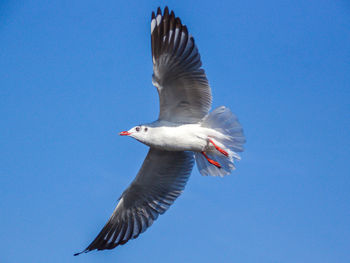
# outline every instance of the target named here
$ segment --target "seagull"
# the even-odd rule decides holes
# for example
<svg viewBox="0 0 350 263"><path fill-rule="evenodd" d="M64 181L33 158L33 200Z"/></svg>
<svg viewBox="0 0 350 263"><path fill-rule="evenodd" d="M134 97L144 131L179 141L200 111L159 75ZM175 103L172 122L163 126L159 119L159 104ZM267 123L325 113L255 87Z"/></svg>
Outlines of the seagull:
<svg viewBox="0 0 350 263"><path fill-rule="evenodd" d="M168 209L182 192L188 180L195 161L201 175L224 176L229 174L235 169L234 160L240 160L239 152L242 152L245 139L242 128L236 116L225 106L218 107L209 113L212 101L211 90L205 72L201 67L201 59L193 37L189 34L186 26L182 24L180 18L175 16L174 12L165 7L164 11L158 8L156 14L152 11L151 24L151 45L153 65L153 71L152 82L159 94L160 111L158 119L154 122L136 126L127 131L120 132L120 135L131 137L150 147L149 151L136 177L130 185L122 194L116 207L108 221L98 235L86 249L74 255L95 250L112 249L129 241L136 238L148 228L162 214Z"/></svg>

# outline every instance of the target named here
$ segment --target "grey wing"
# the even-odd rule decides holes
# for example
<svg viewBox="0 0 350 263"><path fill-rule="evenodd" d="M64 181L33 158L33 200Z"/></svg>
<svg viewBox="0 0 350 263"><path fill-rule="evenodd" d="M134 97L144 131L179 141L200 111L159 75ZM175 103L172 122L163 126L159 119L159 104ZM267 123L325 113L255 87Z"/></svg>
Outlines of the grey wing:
<svg viewBox="0 0 350 263"><path fill-rule="evenodd" d="M94 240L84 251L74 254L77 255L97 249L97 250L112 249L127 242L131 239L138 237L140 233L144 232L157 219L158 215L164 213L182 192L189 177L192 170L194 160L192 152L170 152L151 148L141 168L133 182L123 193L116 208L106 224L98 235Z"/></svg>
<svg viewBox="0 0 350 263"><path fill-rule="evenodd" d="M181 24L180 18L176 17L172 10L170 14L166 6L163 16L159 7L156 15L152 12L151 29L151 40L153 64L153 73L152 82L158 91L160 103L160 109L159 120L164 120L172 122L187 123L194 123L199 121L207 114L210 109L212 100L211 91L205 72L201 67L201 62L200 55L194 41L193 37L189 34L186 26Z"/></svg>

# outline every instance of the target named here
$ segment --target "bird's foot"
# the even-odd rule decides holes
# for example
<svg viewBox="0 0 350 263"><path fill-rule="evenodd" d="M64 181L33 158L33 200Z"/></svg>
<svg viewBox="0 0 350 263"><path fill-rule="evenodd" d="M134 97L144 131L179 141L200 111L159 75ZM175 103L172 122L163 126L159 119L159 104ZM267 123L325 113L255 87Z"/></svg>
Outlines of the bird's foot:
<svg viewBox="0 0 350 263"><path fill-rule="evenodd" d="M219 168L221 168L221 167L220 163L217 162L211 159L207 156L205 152L201 152L205 158L206 158L209 163Z"/></svg>
<svg viewBox="0 0 350 263"><path fill-rule="evenodd" d="M216 149L217 150L221 153L227 157L228 157L228 153L224 150L215 144L213 140L211 139L208 140L213 144L213 145Z"/></svg>

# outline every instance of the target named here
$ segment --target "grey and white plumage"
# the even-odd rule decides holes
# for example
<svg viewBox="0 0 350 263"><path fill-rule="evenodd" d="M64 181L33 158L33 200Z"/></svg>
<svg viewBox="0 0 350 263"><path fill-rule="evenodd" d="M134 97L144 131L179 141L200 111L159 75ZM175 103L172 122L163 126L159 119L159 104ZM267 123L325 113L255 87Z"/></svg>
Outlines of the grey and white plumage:
<svg viewBox="0 0 350 263"><path fill-rule="evenodd" d="M136 237L147 229L157 218L159 214L163 214L181 193L191 173L194 161L192 152L164 151L152 148L151 147L141 168L136 177L129 187L123 193L118 204L110 218L99 234L95 239L84 251L110 249L125 243L129 240Z"/></svg>
<svg viewBox="0 0 350 263"><path fill-rule="evenodd" d="M157 14L152 13L151 30L151 39L153 66L154 73L152 77L152 82L159 92L160 108L159 120L163 120L176 123L194 123L199 121L209 112L212 100L210 87L204 71L201 67L201 59L193 37L189 34L186 26L182 24L180 18L176 17L172 10L170 15L166 7L162 16L160 8L158 8Z"/></svg>
<svg viewBox="0 0 350 263"><path fill-rule="evenodd" d="M158 120L152 123L134 127L127 132L122 132L121 135L128 135L151 147L141 168L133 182L123 193L116 208L106 224L98 235L85 250L75 255L93 250L111 249L119 245L124 244L146 230L157 218L159 214L163 214L183 191L192 170L195 160L202 175L216 175L223 176L230 173L234 168L234 159L241 159L237 153L243 151L243 145L245 141L242 128L237 119L226 107L219 107L209 114L212 99L211 92L205 73L201 66L201 59L193 38L188 32L187 28L173 12L166 7L162 13L159 7L156 14L152 12L151 25L151 38L153 70L152 82L158 91L160 103L160 111Z"/></svg>

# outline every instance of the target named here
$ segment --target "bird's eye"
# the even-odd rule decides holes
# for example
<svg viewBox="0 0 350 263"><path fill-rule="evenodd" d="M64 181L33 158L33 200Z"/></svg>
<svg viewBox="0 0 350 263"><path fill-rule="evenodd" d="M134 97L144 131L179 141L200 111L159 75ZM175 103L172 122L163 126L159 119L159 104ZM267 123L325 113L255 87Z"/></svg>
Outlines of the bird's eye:
<svg viewBox="0 0 350 263"><path fill-rule="evenodd" d="M136 127L135 129L138 133L140 131L140 127Z"/></svg>
<svg viewBox="0 0 350 263"><path fill-rule="evenodd" d="M147 132L148 130L147 126L146 128L145 126L144 131Z"/></svg>

